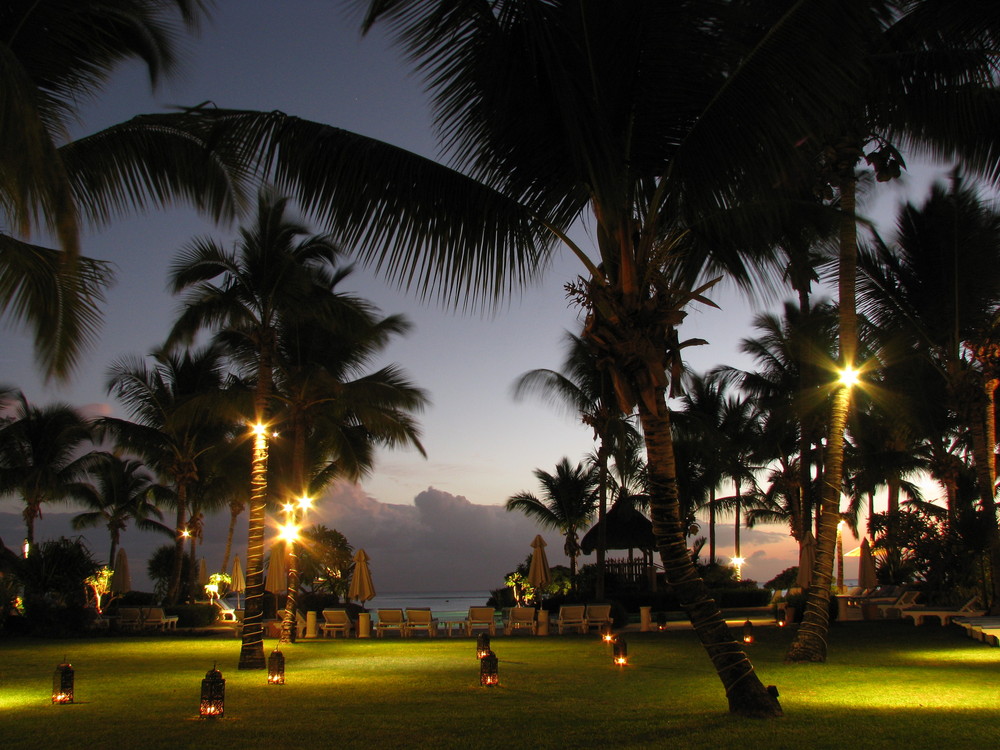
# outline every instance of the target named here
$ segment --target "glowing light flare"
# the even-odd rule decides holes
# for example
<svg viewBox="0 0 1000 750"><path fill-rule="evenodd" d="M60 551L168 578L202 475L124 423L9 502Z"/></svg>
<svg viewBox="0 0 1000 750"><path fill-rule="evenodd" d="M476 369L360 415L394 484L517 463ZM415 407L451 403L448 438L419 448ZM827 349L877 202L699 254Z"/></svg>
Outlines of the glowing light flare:
<svg viewBox="0 0 1000 750"><path fill-rule="evenodd" d="M299 536L300 528L297 524L290 522L278 526L278 536L286 543L296 542Z"/></svg>
<svg viewBox="0 0 1000 750"><path fill-rule="evenodd" d="M848 387L852 387L859 384L860 372L849 365L839 372L838 381L841 385Z"/></svg>
<svg viewBox="0 0 1000 750"><path fill-rule="evenodd" d="M312 507L313 501L311 497L307 496L301 496L298 500L298 505L299 509L303 511L309 511Z"/></svg>

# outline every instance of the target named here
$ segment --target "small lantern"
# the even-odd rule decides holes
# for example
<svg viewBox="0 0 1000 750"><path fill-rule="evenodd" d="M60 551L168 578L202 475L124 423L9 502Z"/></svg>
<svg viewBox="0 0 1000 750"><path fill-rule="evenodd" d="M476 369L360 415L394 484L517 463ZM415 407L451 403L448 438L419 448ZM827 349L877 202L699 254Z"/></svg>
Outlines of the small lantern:
<svg viewBox="0 0 1000 750"><path fill-rule="evenodd" d="M619 638L614 643L613 656L613 660L616 665L622 666L627 665L628 661L627 656L627 645L624 638Z"/></svg>
<svg viewBox="0 0 1000 750"><path fill-rule="evenodd" d="M744 643L749 644L754 643L753 624L748 618L742 628L742 638Z"/></svg>
<svg viewBox="0 0 1000 750"><path fill-rule="evenodd" d="M659 612L657 615L657 625L659 630L663 631L667 629L667 616L665 612Z"/></svg>
<svg viewBox="0 0 1000 750"><path fill-rule="evenodd" d="M484 632L479 634L478 633L476 647L477 658L482 659L488 655L491 651L490 638L487 633Z"/></svg>
<svg viewBox="0 0 1000 750"><path fill-rule="evenodd" d="M612 627L611 623L602 623L600 631L602 639L605 643L611 643L616 639L612 631Z"/></svg>
<svg viewBox="0 0 1000 750"><path fill-rule="evenodd" d="M58 665L55 670L53 678L53 686L51 700L52 704L69 704L74 702L74 679L75 673L73 667L67 661Z"/></svg>
<svg viewBox="0 0 1000 750"><path fill-rule="evenodd" d="M776 623L777 627L782 628L786 626L786 614L784 608L780 608L776 610Z"/></svg>
<svg viewBox="0 0 1000 750"><path fill-rule="evenodd" d="M222 718L224 714L225 688L225 680L222 676L222 673L214 667L208 672L201 683L200 718Z"/></svg>
<svg viewBox="0 0 1000 750"><path fill-rule="evenodd" d="M267 662L267 680L268 684L277 685L281 685L285 684L285 659L283 654L276 647L269 656Z"/></svg>
<svg viewBox="0 0 1000 750"><path fill-rule="evenodd" d="M480 659L480 682L481 686L488 687L496 686L499 682L498 671L498 659L494 652L488 650L485 656Z"/></svg>

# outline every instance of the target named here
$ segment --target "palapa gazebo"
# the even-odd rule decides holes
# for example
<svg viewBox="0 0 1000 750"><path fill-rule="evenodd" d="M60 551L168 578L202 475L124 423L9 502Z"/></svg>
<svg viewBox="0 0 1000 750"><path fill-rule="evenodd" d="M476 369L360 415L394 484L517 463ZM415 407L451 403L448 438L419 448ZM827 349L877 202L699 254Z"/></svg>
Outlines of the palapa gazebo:
<svg viewBox="0 0 1000 750"><path fill-rule="evenodd" d="M651 589L655 589L655 569L653 563L653 553L655 542L651 521L630 503L620 501L613 504L606 514L604 519L593 526L584 536L581 541L581 551L585 554L590 554L596 550L601 526L605 527L605 550L628 550L628 557L624 559L605 559L606 573L612 575L627 585L647 586ZM639 560L634 557L634 550L639 550L643 554Z"/></svg>

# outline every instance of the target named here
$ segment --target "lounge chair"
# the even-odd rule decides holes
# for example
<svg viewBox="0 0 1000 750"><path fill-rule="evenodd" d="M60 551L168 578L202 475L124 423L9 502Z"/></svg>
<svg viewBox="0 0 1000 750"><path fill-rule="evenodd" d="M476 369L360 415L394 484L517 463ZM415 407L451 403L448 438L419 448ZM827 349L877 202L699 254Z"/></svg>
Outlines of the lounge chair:
<svg viewBox="0 0 1000 750"><path fill-rule="evenodd" d="M406 609L406 623L405 634L407 637L411 636L416 632L423 631L427 633L429 637L437 637L438 620L434 618L430 609L425 608L421 609Z"/></svg>
<svg viewBox="0 0 1000 750"><path fill-rule="evenodd" d="M892 601L879 601L874 598L872 602L878 609L881 617L886 618L897 618L902 616L902 612L915 606L919 597L921 592L914 590L903 590L901 594Z"/></svg>
<svg viewBox="0 0 1000 750"><path fill-rule="evenodd" d="M178 616L166 616L162 607L152 607L145 610L142 620L142 630L160 630L162 631L175 629L179 618Z"/></svg>
<svg viewBox="0 0 1000 750"><path fill-rule="evenodd" d="M387 630L396 630L403 637L407 636L406 627L403 609L379 609L375 611L377 615L376 634L377 637L382 637Z"/></svg>
<svg viewBox="0 0 1000 750"><path fill-rule="evenodd" d="M940 609L917 607L912 607L901 612L901 618L912 618L915 626L921 625L927 617L937 617L942 625L949 625L953 617L981 617L986 611L979 606L978 596L974 596L959 608L955 609L944 608Z"/></svg>
<svg viewBox="0 0 1000 750"><path fill-rule="evenodd" d="M559 635L563 634L565 629L570 628L576 628L581 633L586 633L588 630L588 624L585 613L586 609L585 605L562 605L560 609L557 621Z"/></svg>
<svg viewBox="0 0 1000 750"><path fill-rule="evenodd" d="M504 630L504 635L512 635L515 630L521 628L529 628L532 634L537 634L537 629L536 610L532 607L514 607L510 608L509 615Z"/></svg>
<svg viewBox="0 0 1000 750"><path fill-rule="evenodd" d="M484 629L488 631L489 635L495 635L495 608L491 607L470 607L465 622L466 635L471 636L476 629Z"/></svg>
<svg viewBox="0 0 1000 750"><path fill-rule="evenodd" d="M345 609L324 609L322 612L324 623L321 628L321 634L325 637L336 637L336 633L341 633L345 637L351 636L354 625Z"/></svg>
<svg viewBox="0 0 1000 750"><path fill-rule="evenodd" d="M604 624L613 625L611 614L611 604L593 604L586 606L585 619L587 623L587 629L595 627L599 630Z"/></svg>

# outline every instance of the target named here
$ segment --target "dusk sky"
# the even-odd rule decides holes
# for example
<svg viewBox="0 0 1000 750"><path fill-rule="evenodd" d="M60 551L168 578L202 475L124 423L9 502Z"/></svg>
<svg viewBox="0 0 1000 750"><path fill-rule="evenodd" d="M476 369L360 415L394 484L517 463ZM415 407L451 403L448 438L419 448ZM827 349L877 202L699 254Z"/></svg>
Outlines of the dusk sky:
<svg viewBox="0 0 1000 750"><path fill-rule="evenodd" d="M382 453L373 475L358 487L336 487L311 520L340 528L355 547L364 547L370 555L376 587L384 591L485 589L501 586L503 576L527 556L536 528L520 514L507 514L499 505L519 490L537 491L533 469L551 470L564 455L577 462L593 448L589 430L538 402L515 403L508 394L516 377L529 369L560 366L564 330L579 331L577 312L566 305L562 287L583 269L564 253L534 288L527 289L491 318L471 317L422 304L360 269L346 286L377 304L384 314L404 313L414 325L414 332L390 345L385 358L401 365L418 385L428 390L433 404L420 418L427 460L412 452ZM332 0L220 1L200 37L186 40L185 70L153 95L139 65L122 71L94 105L85 109L77 136L139 114L210 101L222 107L275 110L351 130L434 158L436 151L425 94L399 54L378 32L362 39L356 21L344 17L343 3ZM0 334L0 381L23 389L30 400L43 403L60 400L105 413L120 413L104 392L108 363L122 355L145 354L164 340L177 305L165 291L166 269L177 251L191 238L208 234L225 243L233 228L215 226L182 210L131 218L85 238L84 253L116 264L117 284L109 293L101 339L67 387L44 387L34 368L28 335L9 327ZM682 338L706 338L711 345L687 351L690 365L700 372L719 364L750 366L738 353L739 340L750 334L751 307L728 288L711 294L722 310L692 309L681 330ZM785 528L743 532L744 575L763 582L796 561ZM226 515L209 519L208 568L219 565ZM129 531L123 539L130 556L141 558L163 540ZM39 527L39 539L63 532L65 508L51 507ZM11 547L20 539L19 518L0 513L0 538ZM564 561L559 534L545 530L550 562ZM87 534L98 557L106 556L106 535L98 530ZM732 527L729 523L719 533L720 554L731 554ZM237 531L237 547L245 550L245 515ZM18 502L7 500L0 510L18 512Z"/></svg>

